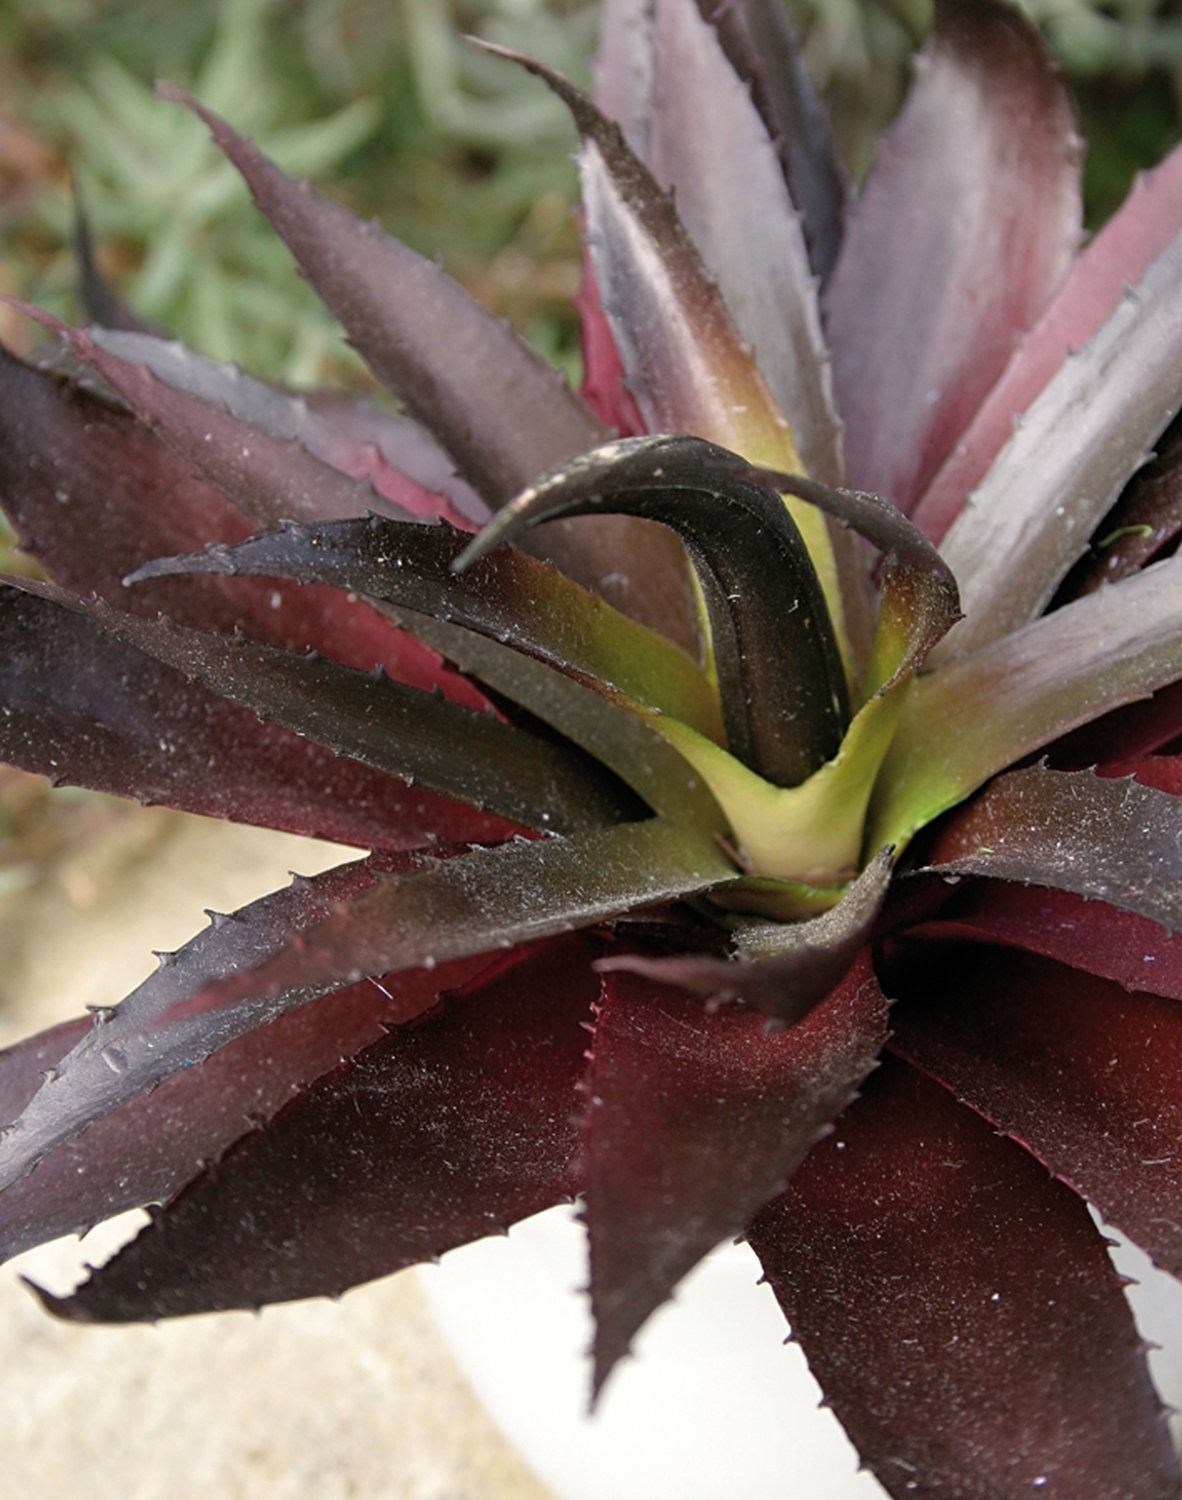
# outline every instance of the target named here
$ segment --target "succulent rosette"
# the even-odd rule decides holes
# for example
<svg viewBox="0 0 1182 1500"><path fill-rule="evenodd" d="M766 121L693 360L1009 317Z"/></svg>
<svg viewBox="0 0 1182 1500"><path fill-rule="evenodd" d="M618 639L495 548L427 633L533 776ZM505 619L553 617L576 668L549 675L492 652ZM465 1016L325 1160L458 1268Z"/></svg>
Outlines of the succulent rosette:
<svg viewBox="0 0 1182 1500"><path fill-rule="evenodd" d="M1171 1273L1182 1271L1182 560L1171 555L1182 521L1182 156L1140 180L1108 226L1082 244L1078 138L1067 93L1033 26L999 0L942 0L907 101L854 198L774 0L606 0L595 102L526 59L570 107L578 133L587 251L584 392L578 395L438 268L278 168L191 99L279 235L404 415L344 395L293 396L144 331L91 273L98 325L72 329L30 309L55 336L32 364L2 356L0 499L49 581L12 580L0 593L0 755L60 781L355 845L367 855L222 915L121 1003L0 1054L0 1240L7 1255L136 1205L156 1205L143 1232L52 1310L78 1321L154 1318L341 1292L580 1196L589 1238L597 1388L680 1279L719 1241L747 1237L838 1418L892 1496L1177 1496L1182 1482L1139 1338L1089 1203Z"/></svg>

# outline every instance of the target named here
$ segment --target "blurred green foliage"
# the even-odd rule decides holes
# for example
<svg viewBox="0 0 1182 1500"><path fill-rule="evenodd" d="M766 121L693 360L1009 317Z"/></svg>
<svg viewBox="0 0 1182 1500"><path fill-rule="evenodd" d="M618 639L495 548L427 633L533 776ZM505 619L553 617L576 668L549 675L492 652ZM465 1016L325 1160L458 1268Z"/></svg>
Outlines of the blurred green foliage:
<svg viewBox="0 0 1182 1500"><path fill-rule="evenodd" d="M289 171L309 176L445 264L480 297L512 320L553 360L574 367L576 331L569 303L579 275L570 128L560 107L531 79L467 44L467 31L533 52L586 83L596 24L595 0L3 0L0 4L0 286L73 314L72 172L82 192L105 269L137 311L205 351L297 385L364 377L327 315L291 270L287 256L197 122L152 92L157 76L183 83L255 138ZM1119 202L1133 169L1156 159L1177 138L1182 22L1164 0L1025 0L1072 75L1089 137L1089 219L1098 222ZM852 161L864 167L876 132L899 104L913 47L928 25L931 0L789 0L815 74L831 99L839 134ZM9 318L3 332L20 341L30 334Z"/></svg>

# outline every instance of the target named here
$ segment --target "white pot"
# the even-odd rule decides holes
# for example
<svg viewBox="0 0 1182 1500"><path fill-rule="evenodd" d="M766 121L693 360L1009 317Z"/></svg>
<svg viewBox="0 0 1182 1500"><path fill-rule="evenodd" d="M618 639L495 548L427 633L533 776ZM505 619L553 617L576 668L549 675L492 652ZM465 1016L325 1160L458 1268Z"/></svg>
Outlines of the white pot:
<svg viewBox="0 0 1182 1500"><path fill-rule="evenodd" d="M576 1293L587 1281L584 1231L563 1208L540 1215L516 1227L509 1238L488 1239L448 1255L442 1265L420 1270L422 1288L463 1370L499 1427L560 1500L653 1500L653 1496L676 1495L679 1500L794 1500L881 1500L885 1492L870 1475L857 1472L857 1457L831 1413L818 1407L819 1392L796 1345L785 1346L786 1325L769 1287L757 1285L759 1265L746 1245L722 1247L680 1286L675 1302L655 1314L636 1342L636 1356L615 1369L594 1416L587 1415L591 1326L585 1296Z"/></svg>
<svg viewBox="0 0 1182 1500"><path fill-rule="evenodd" d="M784 1346L785 1323L769 1287L757 1285L758 1263L746 1245L719 1248L680 1286L675 1301L657 1312L637 1340L635 1357L615 1369L596 1413L588 1417L590 1319L582 1289L587 1282L585 1234L566 1209L555 1209L517 1226L510 1236L485 1240L448 1255L442 1265L420 1269L422 1289L462 1369L496 1423L559 1500L648 1500L671 1494L682 1500L882 1500L886 1493L867 1472L858 1472L856 1454L830 1411L818 1408L819 1392L796 1345ZM1129 1291L1142 1331L1167 1344L1149 1359L1160 1390L1172 1405L1182 1396L1182 1289L1125 1242L1116 1247L1116 1265L1137 1282Z"/></svg>

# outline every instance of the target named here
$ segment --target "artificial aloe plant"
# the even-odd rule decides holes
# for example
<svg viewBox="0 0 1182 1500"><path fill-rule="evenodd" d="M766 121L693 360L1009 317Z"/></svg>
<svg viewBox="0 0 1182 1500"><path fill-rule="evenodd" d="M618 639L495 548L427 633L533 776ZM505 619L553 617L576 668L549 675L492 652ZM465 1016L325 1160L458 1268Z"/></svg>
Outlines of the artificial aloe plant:
<svg viewBox="0 0 1182 1500"><path fill-rule="evenodd" d="M892 1496L1177 1496L1182 1480L1130 1312L1085 1199L1171 1272L1182 1272L1182 864L1182 561L1170 555L1182 521L1176 415L1182 395L1182 155L1141 180L1114 219L1081 249L1078 140L1066 92L1034 29L1000 0L942 0L908 101L854 198L774 0L606 0L595 102L524 58L569 105L579 136L587 250L584 391L578 396L438 269L280 170L190 98L262 210L405 415L326 393L299 399L146 333L108 296L118 327L69 328L30 308L54 337L33 364L2 356L0 497L51 582L13 580L0 594L0 753L51 778L356 845L369 855L222 915L121 1003L0 1054L0 1235L7 1255L135 1205L159 1205L141 1234L52 1310L77 1321L151 1318L339 1292L581 1195L590 1246L597 1388L680 1278L720 1240L747 1236L832 1406Z"/></svg>

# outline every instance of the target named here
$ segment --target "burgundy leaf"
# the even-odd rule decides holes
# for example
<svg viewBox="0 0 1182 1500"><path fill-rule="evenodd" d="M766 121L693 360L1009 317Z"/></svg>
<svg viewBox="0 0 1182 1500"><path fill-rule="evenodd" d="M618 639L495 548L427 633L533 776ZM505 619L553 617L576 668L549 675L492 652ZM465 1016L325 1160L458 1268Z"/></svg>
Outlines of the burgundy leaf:
<svg viewBox="0 0 1182 1500"><path fill-rule="evenodd" d="M123 1322L332 1294L507 1228L513 1222L573 1196L577 1092L595 984L587 962L599 944L580 936L563 938L508 961L413 1026L398 1028L298 1095L272 1122L243 1136L123 1250L69 1299L42 1296L52 1310L75 1321Z"/></svg>
<svg viewBox="0 0 1182 1500"><path fill-rule="evenodd" d="M1124 779L1105 779L1088 772L1056 772L1039 765L1008 773L995 779L978 797L944 823L930 851L928 868L944 874L972 874L1065 890L1134 912L1176 932L1182 931L1182 798Z"/></svg>
<svg viewBox="0 0 1182 1500"><path fill-rule="evenodd" d="M1126 991L1121 985L1045 959L963 943L939 944L892 976L892 985L908 999L895 1013L893 1046L949 1088L957 1097L1032 1152L1055 1175L1077 1191L1172 1275L1182 1274L1182 1159L1177 1148L1182 1129L1182 1008L1175 998ZM1144 965L1150 984L1158 969Z"/></svg>
<svg viewBox="0 0 1182 1500"><path fill-rule="evenodd" d="M591 1297L596 1320L595 1385L597 1391L643 1322L701 1257L742 1225L779 1187L856 1091L873 1064L886 1034L886 1003L865 957L825 1002L792 1029L769 1033L763 1016L744 1008L705 1009L698 1000L633 976L615 975L606 981L592 1047L584 1176L591 1250Z"/></svg>
<svg viewBox="0 0 1182 1500"><path fill-rule="evenodd" d="M194 812L370 848L393 850L412 848L440 839L494 841L515 832L512 824L339 755L230 702L149 655L108 635L87 617L34 594L0 588L0 684L5 706L0 718L0 759L54 780Z"/></svg>
<svg viewBox="0 0 1182 1500"><path fill-rule="evenodd" d="M301 183L290 180L251 143L175 86L163 85L161 95L192 108L245 179L258 206L290 248L301 269L379 377L444 446L487 503L495 509L541 471L604 440L606 431L562 379L502 322L478 304L437 266ZM580 546L558 541L555 560L593 588L607 577L613 602L685 643L692 639L683 564L667 538L615 527L602 539L585 532ZM653 594L648 584L664 571L668 586ZM620 558L635 556L631 586Z"/></svg>
<svg viewBox="0 0 1182 1500"><path fill-rule="evenodd" d="M809 920L797 922L739 922L732 933L738 953L727 959L699 952L663 956L623 953L600 960L600 972L630 972L654 981L683 988L711 1001L744 1001L781 1024L796 1024L840 983L869 939L889 886L892 870L890 850L882 850L832 910Z"/></svg>
<svg viewBox="0 0 1182 1500"><path fill-rule="evenodd" d="M1170 746L1182 733L1182 680L1160 689L1150 697L1127 705L1088 723L1047 748L1047 761L1057 768L1076 769L1132 762Z"/></svg>
<svg viewBox="0 0 1182 1500"><path fill-rule="evenodd" d="M47 1153L102 1117L277 1016L363 979L470 956L613 919L623 911L702 893L730 876L731 866L712 840L655 818L576 837L520 841L433 858L426 855L386 856L349 864L264 898L232 915L213 918L211 927L174 954L163 955L160 969L108 1013L61 1063L0 1142L0 1190L23 1178Z"/></svg>
<svg viewBox="0 0 1182 1500"><path fill-rule="evenodd" d="M1066 273L1080 238L1079 142L1067 93L1034 25L1003 0L940 0L933 33L902 115L880 145L876 162L853 209L825 300L838 407L846 421L846 462L851 482L886 496L908 511L1010 358L1015 336L1033 323Z"/></svg>
<svg viewBox="0 0 1182 1500"><path fill-rule="evenodd" d="M781 500L762 484L746 481L741 458L696 437L661 437L616 440L544 475L504 508L460 557L463 567L532 525L555 516L594 514L605 509L656 519L678 531L694 564L708 614L730 752L759 774L780 785L797 785L836 753L849 711L841 660L812 563L796 526Z"/></svg>
<svg viewBox="0 0 1182 1500"><path fill-rule="evenodd" d="M816 284L810 266L800 217L790 197L779 158L745 80L736 74L712 25L684 0L655 0L639 15L616 18L608 4L604 38L611 44L613 29L627 29L630 57L624 70L607 57L599 75L613 80L612 93L634 79L647 97L627 112L624 123L629 142L661 187L672 192L680 219L718 285L725 305L792 428L807 472L834 484L843 479L839 423L833 404L829 356L821 329Z"/></svg>
<svg viewBox="0 0 1182 1500"><path fill-rule="evenodd" d="M445 495L462 514L478 522L487 518L488 508L472 488L456 474L454 463L425 428L411 419L388 412L363 396L323 389L305 393L302 398L311 414L324 419L309 426L308 445L325 461L357 478L369 478L378 490L402 504L398 487L404 477L431 493Z"/></svg>
<svg viewBox="0 0 1182 1500"><path fill-rule="evenodd" d="M320 1003L289 1012L232 1043L199 1065L173 1074L152 1091L136 1096L48 1154L34 1171L0 1193L0 1260L67 1232L83 1232L100 1220L130 1208L167 1201L235 1140L270 1117L298 1091L384 1035L391 1025L403 1024L433 1006L440 992L489 965L482 956L428 970L416 970L349 987ZM46 1047L38 1038L0 1055L0 1119L12 1120L42 1079L29 1076ZM48 1060L56 1064L92 1021L88 1018L46 1034L56 1045ZM9 1083L22 1082L24 1098L10 1099Z"/></svg>
<svg viewBox="0 0 1182 1500"><path fill-rule="evenodd" d="M250 142L176 86L163 83L160 96L186 106L206 124L218 146L242 174L257 205L289 247L300 268L379 377L440 440L491 506L507 499L536 473L603 440L603 430L559 376L505 326L430 262L312 189L287 177Z"/></svg>
<svg viewBox="0 0 1182 1500"><path fill-rule="evenodd" d="M791 433L672 202L628 144L621 130L565 79L534 59L485 43L489 49L537 74L568 107L581 137L580 162L586 230L598 290L628 382L649 432L693 434L739 452L752 462L790 471L801 467ZM844 593L858 590L840 574L826 522L806 507L788 502L817 570L832 619L842 621ZM660 579L661 569L652 566L651 575Z"/></svg>
<svg viewBox="0 0 1182 1500"><path fill-rule="evenodd" d="M241 375L234 368L200 360L180 347L137 336L110 337L73 328L27 304L16 304L41 324L64 339L75 357L98 372L149 428L258 526L275 525L280 519L306 519L364 515L373 510L398 516L446 514L453 523L471 525L467 517L452 509L446 497L431 495L404 479L400 501L392 501L372 483L353 479L319 456L307 439L305 428L329 426L289 398Z"/></svg>
<svg viewBox="0 0 1182 1500"><path fill-rule="evenodd" d="M897 1500L960 1500L988 1493L990 1500L1022 1500L1041 1494L1075 1500L1106 1494L1128 1500L1175 1500L1182 1478L1136 1330L1103 1241L1080 1201L1029 1157L913 1069L889 1058L829 1139L813 1150L785 1193L754 1220L748 1237L830 1403L875 1476Z"/></svg>
<svg viewBox="0 0 1182 1500"><path fill-rule="evenodd" d="M940 539L1013 434L1015 419L1029 407L1072 351L1082 348L1118 308L1129 284L1135 284L1178 232L1182 218L1182 150L1177 150L1155 171L1139 176L1126 202L1077 257L1061 287L1034 326L1022 336L1003 373L922 494L912 517L932 538Z"/></svg>
<svg viewBox="0 0 1182 1500"><path fill-rule="evenodd" d="M1098 900L1051 888L1027 888L1006 881L965 880L949 899L943 900L931 923L909 924L908 935L944 939L966 938L1020 949L1119 983L1126 990L1144 990L1182 1001L1182 936L1166 933L1158 923Z"/></svg>
<svg viewBox="0 0 1182 1500"><path fill-rule="evenodd" d="M140 650L267 720L387 775L414 782L531 828L565 831L612 822L639 811L634 798L577 749L539 737L486 713L474 712L440 696L404 686L381 674L364 673L314 654L306 655L175 624L165 616L152 620L112 609L99 599L86 601L49 585L24 580L20 588L83 615L117 641Z"/></svg>
<svg viewBox="0 0 1182 1500"><path fill-rule="evenodd" d="M60 584L81 593L95 592L115 605L151 614L161 609L175 620L231 630L242 625L253 637L294 649L313 647L346 664L367 671L379 663L394 677L413 686L442 687L451 697L474 706L484 702L468 684L442 667L437 656L367 607L335 591L280 589L269 583L220 579L160 580L132 595L123 588L123 577L150 558L196 550L213 539L233 543L251 534L252 523L216 489L193 476L191 468L130 414L69 383L24 364L0 347L0 500L22 543Z"/></svg>

